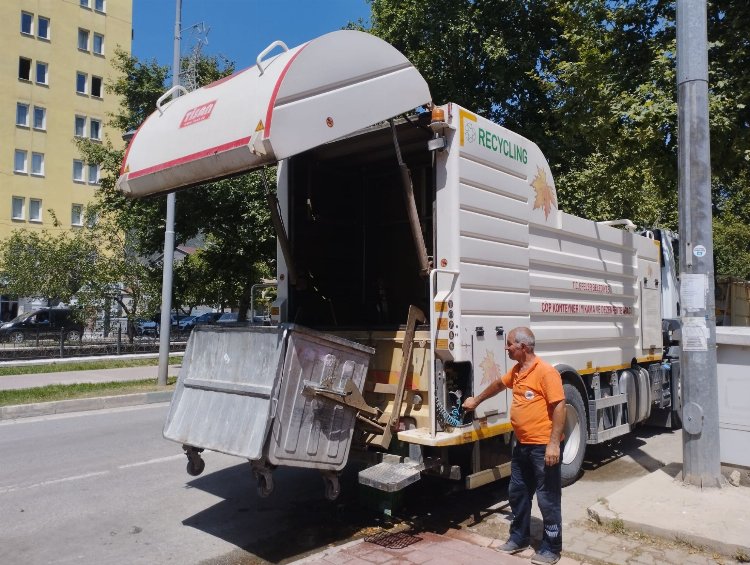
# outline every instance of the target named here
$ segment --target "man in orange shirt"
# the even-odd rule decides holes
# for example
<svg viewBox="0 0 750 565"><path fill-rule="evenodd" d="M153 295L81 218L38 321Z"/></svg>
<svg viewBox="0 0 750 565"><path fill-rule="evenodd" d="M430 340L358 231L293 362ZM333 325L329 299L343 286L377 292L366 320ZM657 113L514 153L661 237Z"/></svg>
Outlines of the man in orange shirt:
<svg viewBox="0 0 750 565"><path fill-rule="evenodd" d="M561 443L566 411L566 406L561 377L556 369L535 355L535 336L529 328L519 327L510 331L507 337L506 348L509 358L516 362L515 366L501 378L491 383L478 396L466 398L462 406L467 410L475 410L480 403L507 388L512 389L511 421L517 441L512 454L509 500L514 517L510 529L510 538L498 550L512 555L529 547L531 507L535 491L543 520L543 538L539 549L530 561L536 565L554 564L559 560L562 548L561 493Z"/></svg>

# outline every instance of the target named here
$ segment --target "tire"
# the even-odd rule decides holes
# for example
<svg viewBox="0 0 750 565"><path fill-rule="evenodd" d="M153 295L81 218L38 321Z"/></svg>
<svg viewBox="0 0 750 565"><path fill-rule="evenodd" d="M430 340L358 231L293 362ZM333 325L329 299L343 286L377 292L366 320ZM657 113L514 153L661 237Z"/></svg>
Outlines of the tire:
<svg viewBox="0 0 750 565"><path fill-rule="evenodd" d="M65 337L66 341L72 342L73 341L79 341L79 343L82 339L82 333L76 330L70 330L66 332Z"/></svg>
<svg viewBox="0 0 750 565"><path fill-rule="evenodd" d="M562 487L567 486L575 482L580 474L586 448L588 422L584 403L580 393L574 385L567 383L563 385L566 401L566 419L564 427L564 444L563 448L561 469Z"/></svg>
<svg viewBox="0 0 750 565"><path fill-rule="evenodd" d="M187 473L192 476L198 476L204 471L205 467L205 461L199 456L197 456L192 458L188 458L186 469Z"/></svg>
<svg viewBox="0 0 750 565"><path fill-rule="evenodd" d="M17 344L21 344L24 340L24 336L23 332L19 331L15 331L9 334L9 342Z"/></svg>

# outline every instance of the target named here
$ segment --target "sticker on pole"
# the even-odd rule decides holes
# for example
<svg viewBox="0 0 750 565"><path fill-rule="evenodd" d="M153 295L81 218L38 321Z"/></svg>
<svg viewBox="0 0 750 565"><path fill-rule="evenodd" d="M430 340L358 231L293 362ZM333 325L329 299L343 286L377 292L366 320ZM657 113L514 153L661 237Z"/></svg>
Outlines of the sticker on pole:
<svg viewBox="0 0 750 565"><path fill-rule="evenodd" d="M682 317L682 351L707 351L708 340L710 331L704 318L700 317Z"/></svg>
<svg viewBox="0 0 750 565"><path fill-rule="evenodd" d="M693 252L694 256L698 257L699 258L704 257L706 254L706 247L702 245L698 245L694 247Z"/></svg>

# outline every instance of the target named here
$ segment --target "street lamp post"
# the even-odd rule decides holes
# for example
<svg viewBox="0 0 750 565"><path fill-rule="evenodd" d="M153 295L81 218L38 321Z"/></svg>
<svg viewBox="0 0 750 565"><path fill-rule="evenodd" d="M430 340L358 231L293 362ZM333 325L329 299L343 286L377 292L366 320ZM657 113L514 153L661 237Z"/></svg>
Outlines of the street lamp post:
<svg viewBox="0 0 750 565"><path fill-rule="evenodd" d="M173 276L174 246L175 237L174 230L174 222L176 198L174 193L168 193L166 207L166 218L163 269L160 336L159 359L157 385L163 386L167 385L167 379L171 326L171 317ZM181 16L182 0L176 0L176 8L174 32L173 57L173 74L172 81L173 87L179 85L181 33ZM179 96L179 90L175 90L173 96Z"/></svg>
<svg viewBox="0 0 750 565"><path fill-rule="evenodd" d="M707 9L705 0L677 0L677 46L679 211L682 356L683 482L701 487L720 487L723 481L720 466L717 368L714 300L710 144L708 104Z"/></svg>

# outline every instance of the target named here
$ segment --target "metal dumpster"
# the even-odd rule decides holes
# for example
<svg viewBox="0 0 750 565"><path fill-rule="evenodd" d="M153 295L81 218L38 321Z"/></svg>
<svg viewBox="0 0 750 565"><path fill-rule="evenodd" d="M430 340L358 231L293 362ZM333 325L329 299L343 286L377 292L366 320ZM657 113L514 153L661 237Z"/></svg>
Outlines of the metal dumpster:
<svg viewBox="0 0 750 565"><path fill-rule="evenodd" d="M259 492L265 496L272 490L271 471L277 465L313 468L327 473L326 496L338 495L338 485L333 473L342 470L347 461L355 422L355 412L338 403L311 393L316 387L344 394L346 384L350 380L361 393L373 348L293 324L273 327L235 326L231 327L197 326L191 334L164 430L164 437L182 444L188 457L188 473L198 475L205 465L199 455L205 448L249 459L259 482Z"/></svg>

